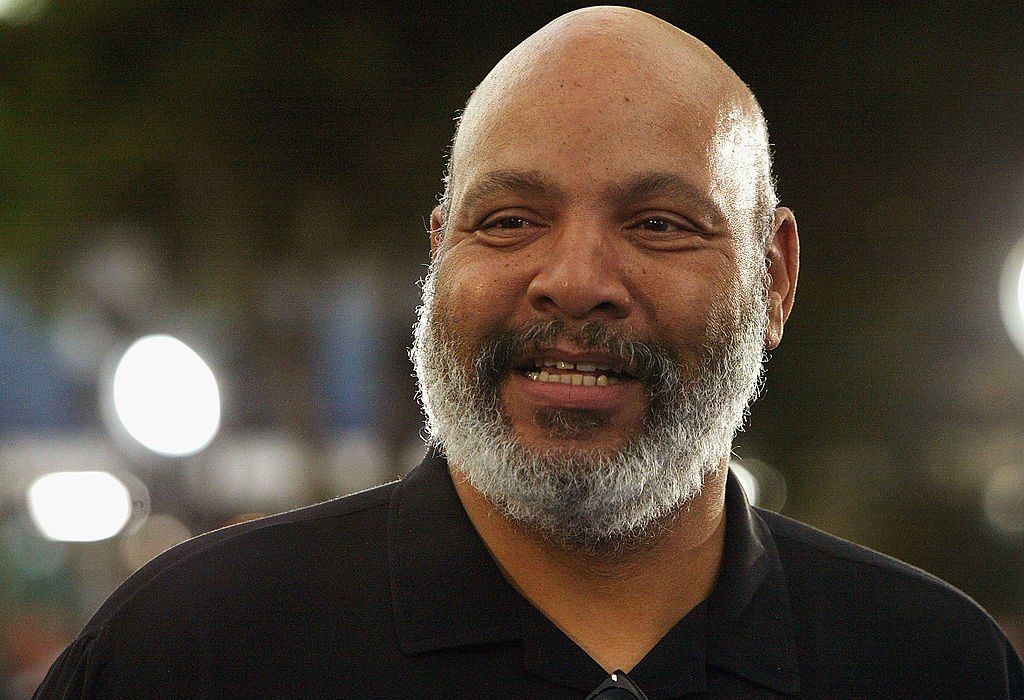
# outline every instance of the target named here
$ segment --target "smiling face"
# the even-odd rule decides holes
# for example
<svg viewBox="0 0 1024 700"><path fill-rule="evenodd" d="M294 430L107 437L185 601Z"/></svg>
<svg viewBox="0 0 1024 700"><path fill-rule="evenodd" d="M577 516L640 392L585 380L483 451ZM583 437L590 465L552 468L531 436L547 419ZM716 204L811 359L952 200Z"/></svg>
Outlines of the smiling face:
<svg viewBox="0 0 1024 700"><path fill-rule="evenodd" d="M758 206L767 155L766 138L744 88L703 49L687 45L672 52L656 51L662 41L680 41L678 29L654 24L642 36L622 30L633 14L596 23L573 22L544 29L503 61L473 95L455 143L446 207L435 211L435 253L413 354L432 431L458 471L509 515L546 532L582 528L601 511L632 512L589 533L590 543L650 527L699 490L702 479L726 458L733 433L756 386L770 314Z"/></svg>

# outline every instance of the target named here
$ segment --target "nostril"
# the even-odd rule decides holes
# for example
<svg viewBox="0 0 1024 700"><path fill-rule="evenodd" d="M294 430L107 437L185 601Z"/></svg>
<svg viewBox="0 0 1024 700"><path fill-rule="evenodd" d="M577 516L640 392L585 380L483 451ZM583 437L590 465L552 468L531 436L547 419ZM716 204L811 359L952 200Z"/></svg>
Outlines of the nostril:
<svg viewBox="0 0 1024 700"><path fill-rule="evenodd" d="M539 296L535 301L535 305L539 308L545 309L557 306L554 300L549 296Z"/></svg>

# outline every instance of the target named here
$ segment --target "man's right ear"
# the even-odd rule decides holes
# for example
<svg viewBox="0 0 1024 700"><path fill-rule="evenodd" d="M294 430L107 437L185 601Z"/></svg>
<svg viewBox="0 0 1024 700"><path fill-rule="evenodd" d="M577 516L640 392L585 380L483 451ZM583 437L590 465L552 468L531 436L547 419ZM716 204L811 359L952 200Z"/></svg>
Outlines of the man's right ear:
<svg viewBox="0 0 1024 700"><path fill-rule="evenodd" d="M432 210L430 221L431 257L436 256L441 245L445 222L445 212L443 206L439 204Z"/></svg>

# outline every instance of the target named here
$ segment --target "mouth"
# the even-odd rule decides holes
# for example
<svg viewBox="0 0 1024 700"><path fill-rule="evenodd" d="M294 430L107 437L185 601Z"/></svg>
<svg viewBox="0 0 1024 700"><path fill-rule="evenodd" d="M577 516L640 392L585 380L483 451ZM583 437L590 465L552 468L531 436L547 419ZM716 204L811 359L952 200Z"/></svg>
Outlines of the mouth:
<svg viewBox="0 0 1024 700"><path fill-rule="evenodd" d="M529 358L518 365L516 370L528 379L536 382L591 387L609 387L634 378L626 369L607 358L587 358L571 360L552 357Z"/></svg>

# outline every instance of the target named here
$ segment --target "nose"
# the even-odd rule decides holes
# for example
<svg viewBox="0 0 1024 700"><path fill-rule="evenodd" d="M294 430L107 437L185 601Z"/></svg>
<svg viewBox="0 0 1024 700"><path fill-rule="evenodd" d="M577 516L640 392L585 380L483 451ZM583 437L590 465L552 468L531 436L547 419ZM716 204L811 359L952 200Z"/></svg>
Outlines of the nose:
<svg viewBox="0 0 1024 700"><path fill-rule="evenodd" d="M607 237L615 235L592 225L578 225L554 230L548 234L549 244L541 254L542 259L535 275L528 286L527 295L529 302L534 309L546 313L559 312L566 317L574 319L585 319L594 317L625 318L631 311L631 296L623 274L622 260L617 258L614 243Z"/></svg>

